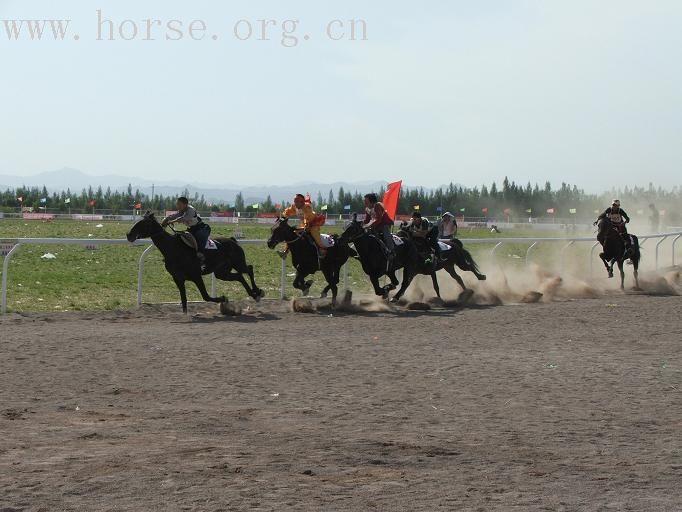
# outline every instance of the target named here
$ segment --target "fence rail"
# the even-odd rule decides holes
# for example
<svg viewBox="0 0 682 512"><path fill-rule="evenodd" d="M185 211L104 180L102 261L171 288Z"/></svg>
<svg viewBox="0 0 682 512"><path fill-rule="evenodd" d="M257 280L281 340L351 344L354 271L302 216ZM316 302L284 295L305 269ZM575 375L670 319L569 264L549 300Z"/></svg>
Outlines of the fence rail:
<svg viewBox="0 0 682 512"><path fill-rule="evenodd" d="M1 292L0 314L5 315L7 307L7 292L9 265L11 258L22 245L80 245L84 247L101 245L146 246L139 259L138 265L137 304L141 306L143 297L143 284L145 257L156 247L148 240L141 240L131 243L123 239L104 239L30 238L16 238L12 239L0 239L0 244L9 247L3 262ZM536 238L524 237L510 238L494 238L460 239L466 245L480 245L484 244L493 245L489 255L493 259L500 248L507 244L527 244L526 259L526 265L530 265L532 261L531 257L534 250L540 243L566 243L561 247L560 258L560 264L563 269L565 261L565 251L577 243L592 243L589 255L590 273L592 273L594 258L594 252L598 245L592 237L577 237L573 238L543 237ZM659 258L660 246L667 240L672 240L672 250L671 263L674 267L676 263L675 252L677 243L682 237L682 231L652 235L639 236L640 245L644 245L648 240L657 240L655 247L655 269L660 269ZM280 299L284 298L286 294L287 269L286 260L281 261ZM265 245L265 240L239 240L240 245ZM343 267L344 289L349 288L348 263ZM212 275L211 291L214 296L216 289L216 277Z"/></svg>

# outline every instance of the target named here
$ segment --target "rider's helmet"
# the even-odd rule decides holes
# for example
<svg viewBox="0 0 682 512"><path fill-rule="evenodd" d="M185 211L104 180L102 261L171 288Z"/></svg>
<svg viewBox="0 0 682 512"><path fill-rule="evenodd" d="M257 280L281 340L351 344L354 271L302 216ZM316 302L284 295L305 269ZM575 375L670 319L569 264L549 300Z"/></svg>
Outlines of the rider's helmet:
<svg viewBox="0 0 682 512"><path fill-rule="evenodd" d="M452 213L448 211L449 212L445 212L441 217L443 220L447 220L455 217Z"/></svg>
<svg viewBox="0 0 682 512"><path fill-rule="evenodd" d="M616 199L613 199L612 204L612 208L617 209L621 208L620 207L620 200Z"/></svg>

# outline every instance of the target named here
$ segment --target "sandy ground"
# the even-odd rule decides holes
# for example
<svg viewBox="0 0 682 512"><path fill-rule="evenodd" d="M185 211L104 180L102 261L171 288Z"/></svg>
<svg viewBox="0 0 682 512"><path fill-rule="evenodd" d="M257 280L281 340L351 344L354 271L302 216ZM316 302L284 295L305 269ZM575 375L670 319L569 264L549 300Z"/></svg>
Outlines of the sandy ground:
<svg viewBox="0 0 682 512"><path fill-rule="evenodd" d="M192 306L193 314L185 318L175 307L148 307L132 312L12 315L0 320L0 511L351 510L524 510L682 511L682 298L671 294L622 294L615 292L592 299L557 298L546 303L390 312L297 314L281 303L266 302L233 319L220 316L214 307Z"/></svg>

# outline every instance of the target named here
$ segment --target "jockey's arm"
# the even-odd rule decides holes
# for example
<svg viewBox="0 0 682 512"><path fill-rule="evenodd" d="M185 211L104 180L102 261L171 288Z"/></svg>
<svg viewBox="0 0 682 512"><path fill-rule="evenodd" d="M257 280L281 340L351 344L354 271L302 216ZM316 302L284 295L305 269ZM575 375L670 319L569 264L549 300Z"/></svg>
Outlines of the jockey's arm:
<svg viewBox="0 0 682 512"><path fill-rule="evenodd" d="M282 211L282 217L286 218L287 219L293 216L295 216L297 211L295 205L292 205Z"/></svg>
<svg viewBox="0 0 682 512"><path fill-rule="evenodd" d="M313 221L315 220L316 214L310 205L306 205L303 210L304 214L304 225L305 229L310 229L312 226Z"/></svg>
<svg viewBox="0 0 682 512"><path fill-rule="evenodd" d="M187 212L182 212L178 211L178 212L172 214L165 217L162 221L161 225L164 226L175 223L179 221L183 218L186 213Z"/></svg>
<svg viewBox="0 0 682 512"><path fill-rule="evenodd" d="M626 212L624 210L620 209L621 216L624 218L626 223L629 223L630 221L630 219Z"/></svg>

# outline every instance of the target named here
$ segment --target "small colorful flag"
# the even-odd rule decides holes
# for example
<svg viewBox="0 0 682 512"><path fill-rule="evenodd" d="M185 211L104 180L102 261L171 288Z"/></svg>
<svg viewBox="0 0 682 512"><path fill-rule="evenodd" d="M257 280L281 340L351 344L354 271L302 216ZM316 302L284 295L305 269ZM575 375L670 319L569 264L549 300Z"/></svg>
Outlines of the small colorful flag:
<svg viewBox="0 0 682 512"><path fill-rule="evenodd" d="M503 213L507 215L510 215L512 211L511 210L510 208L507 208L503 210Z"/></svg>
<svg viewBox="0 0 682 512"><path fill-rule="evenodd" d="M575 214L577 213L577 209L575 208L571 208L570 210L569 208L569 213L571 214Z"/></svg>
<svg viewBox="0 0 682 512"><path fill-rule="evenodd" d="M465 212L466 210L466 208L460 208L459 211L461 212Z"/></svg>
<svg viewBox="0 0 682 512"><path fill-rule="evenodd" d="M555 209L553 208L549 208L545 211L549 214L553 214L555 213Z"/></svg>
<svg viewBox="0 0 682 512"><path fill-rule="evenodd" d="M68 196L66 199L65 197L64 203L66 204L70 204L71 200L70 196L69 198Z"/></svg>
<svg viewBox="0 0 682 512"><path fill-rule="evenodd" d="M328 209L328 205L324 204L326 205L321 206L320 210L323 211L327 211Z"/></svg>
<svg viewBox="0 0 682 512"><path fill-rule="evenodd" d="M257 209L259 209L260 206L259 203L256 203L252 205L252 208Z"/></svg>
<svg viewBox="0 0 682 512"><path fill-rule="evenodd" d="M134 208L140 210L138 209L142 209L142 203L139 202L134 205Z"/></svg>
<svg viewBox="0 0 682 512"><path fill-rule="evenodd" d="M351 205L345 205L344 208L344 210L349 211L351 210Z"/></svg>
<svg viewBox="0 0 682 512"><path fill-rule="evenodd" d="M94 200L90 200L88 203L90 207L94 207L96 205L96 201Z"/></svg>
<svg viewBox="0 0 682 512"><path fill-rule="evenodd" d="M530 208L529 208L524 211L529 214L533 213L532 212L532 209Z"/></svg>
<svg viewBox="0 0 682 512"><path fill-rule="evenodd" d="M443 207L442 206L438 206L437 208L436 206L436 211L440 213L441 212L443 211Z"/></svg>
<svg viewBox="0 0 682 512"><path fill-rule="evenodd" d="M481 212L482 211L485 214L487 214L489 210L487 207L486 208L482 208Z"/></svg>
<svg viewBox="0 0 682 512"><path fill-rule="evenodd" d="M17 196L17 201L21 203L23 203L23 196L19 196L18 198Z"/></svg>
<svg viewBox="0 0 682 512"><path fill-rule="evenodd" d="M41 204L45 204L47 202L47 198L45 197L41 198L40 197L40 202Z"/></svg>
<svg viewBox="0 0 682 512"><path fill-rule="evenodd" d="M414 211L419 211L420 209L420 205L416 205L413 207Z"/></svg>

